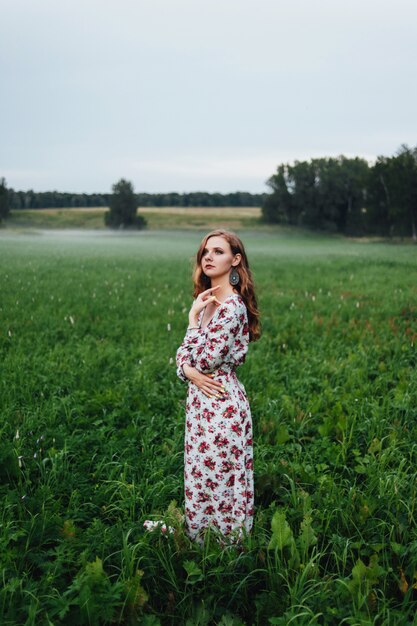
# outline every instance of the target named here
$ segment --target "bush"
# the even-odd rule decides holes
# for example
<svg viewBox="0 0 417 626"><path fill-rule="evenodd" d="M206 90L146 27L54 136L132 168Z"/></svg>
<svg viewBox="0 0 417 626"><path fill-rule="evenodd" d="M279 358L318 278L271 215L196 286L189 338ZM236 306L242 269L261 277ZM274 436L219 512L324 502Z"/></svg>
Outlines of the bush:
<svg viewBox="0 0 417 626"><path fill-rule="evenodd" d="M3 219L7 217L9 213L9 193L7 188L5 179L1 177L0 182L0 224Z"/></svg>

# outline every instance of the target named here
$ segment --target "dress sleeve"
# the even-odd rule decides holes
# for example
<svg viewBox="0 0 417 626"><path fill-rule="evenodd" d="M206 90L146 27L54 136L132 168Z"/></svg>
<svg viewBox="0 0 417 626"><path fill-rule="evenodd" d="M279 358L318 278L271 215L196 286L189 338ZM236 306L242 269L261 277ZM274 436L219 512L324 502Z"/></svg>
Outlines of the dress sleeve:
<svg viewBox="0 0 417 626"><path fill-rule="evenodd" d="M177 368L176 372L178 377L184 382L189 382L189 379L184 375L183 366L186 363L194 367L195 367L195 354L197 349L205 335L205 329L197 328L191 328L187 330L183 341L176 353L176 364Z"/></svg>
<svg viewBox="0 0 417 626"><path fill-rule="evenodd" d="M209 373L216 369L226 362L231 363L236 366L243 363L248 347L249 334L248 329L246 308L244 304L235 300L222 305L213 324L209 326L206 333L201 337L196 349L194 358L195 366L201 373Z"/></svg>

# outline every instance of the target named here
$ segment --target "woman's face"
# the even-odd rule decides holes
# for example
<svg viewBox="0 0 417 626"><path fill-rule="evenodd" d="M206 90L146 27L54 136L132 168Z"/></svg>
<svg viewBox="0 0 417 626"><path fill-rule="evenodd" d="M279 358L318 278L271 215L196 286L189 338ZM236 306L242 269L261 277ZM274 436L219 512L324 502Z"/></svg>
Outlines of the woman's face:
<svg viewBox="0 0 417 626"><path fill-rule="evenodd" d="M229 242L224 237L218 236L212 236L207 241L201 259L201 264L203 272L211 279L219 277L229 273L232 265L238 266L241 256L240 254L233 255Z"/></svg>

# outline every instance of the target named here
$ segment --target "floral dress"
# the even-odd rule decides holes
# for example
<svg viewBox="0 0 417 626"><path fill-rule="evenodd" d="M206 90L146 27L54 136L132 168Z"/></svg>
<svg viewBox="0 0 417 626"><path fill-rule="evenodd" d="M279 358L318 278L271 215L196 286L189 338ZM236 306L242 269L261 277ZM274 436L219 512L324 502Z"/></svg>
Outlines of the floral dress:
<svg viewBox="0 0 417 626"><path fill-rule="evenodd" d="M183 382L188 383L184 457L185 527L187 535L192 539L203 543L199 531L212 525L224 536L230 535L232 540L241 537L243 528L249 533L253 524L253 460L251 412L244 387L237 377L235 371L238 366L244 362L249 342L249 330L246 306L240 294L231 294L216 310L212 318L204 328L200 327L204 309L199 313L199 328L188 329L183 341L176 354L177 375ZM208 397L186 377L182 368L186 362L203 373L215 373L214 379L221 382L226 390L220 398Z"/></svg>

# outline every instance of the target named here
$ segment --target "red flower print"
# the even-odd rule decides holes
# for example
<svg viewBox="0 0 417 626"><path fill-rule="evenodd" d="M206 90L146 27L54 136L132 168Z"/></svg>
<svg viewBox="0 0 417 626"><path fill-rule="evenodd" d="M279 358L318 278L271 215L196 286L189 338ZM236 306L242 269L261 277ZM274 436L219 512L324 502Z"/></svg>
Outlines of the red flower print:
<svg viewBox="0 0 417 626"><path fill-rule="evenodd" d="M240 425L236 423L233 423L231 426L231 428L236 434L240 436L242 433L242 429Z"/></svg>
<svg viewBox="0 0 417 626"><path fill-rule="evenodd" d="M210 469L210 470L214 470L216 466L216 464L212 457L209 457L204 459L204 465Z"/></svg>
<svg viewBox="0 0 417 626"><path fill-rule="evenodd" d="M232 405L229 405L225 410L223 413L223 417L226 418L230 418L234 416L236 412L236 408Z"/></svg>
<svg viewBox="0 0 417 626"><path fill-rule="evenodd" d="M220 512L225 513L231 512L233 508L232 505L224 500L219 504L218 509Z"/></svg>
<svg viewBox="0 0 417 626"><path fill-rule="evenodd" d="M197 500L197 502L206 502L211 500L211 497L209 493L201 492L199 492Z"/></svg>
<svg viewBox="0 0 417 626"><path fill-rule="evenodd" d="M214 412L210 411L206 408L205 407L202 414L203 418L209 422L211 421L215 414Z"/></svg>
<svg viewBox="0 0 417 626"><path fill-rule="evenodd" d="M242 450L235 445L231 447L231 452L235 457L237 459L243 454Z"/></svg>
<svg viewBox="0 0 417 626"><path fill-rule="evenodd" d="M233 468L234 466L233 462L229 461L223 461L222 464L221 471L222 473L226 473L230 472Z"/></svg>
<svg viewBox="0 0 417 626"><path fill-rule="evenodd" d="M195 465L192 469L191 474L194 478L200 478L202 477L202 473L200 469L198 469Z"/></svg>
<svg viewBox="0 0 417 626"><path fill-rule="evenodd" d="M213 481L211 478L209 478L205 481L205 485L212 490L216 489L218 486L218 482Z"/></svg>
<svg viewBox="0 0 417 626"><path fill-rule="evenodd" d="M229 442L229 441L226 437L222 437L220 433L218 433L215 438L214 441L214 445L218 447L222 447L228 444Z"/></svg>

